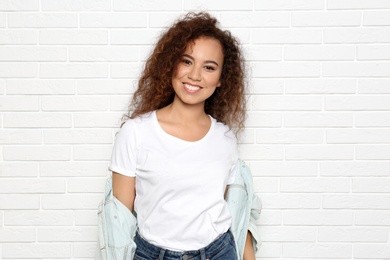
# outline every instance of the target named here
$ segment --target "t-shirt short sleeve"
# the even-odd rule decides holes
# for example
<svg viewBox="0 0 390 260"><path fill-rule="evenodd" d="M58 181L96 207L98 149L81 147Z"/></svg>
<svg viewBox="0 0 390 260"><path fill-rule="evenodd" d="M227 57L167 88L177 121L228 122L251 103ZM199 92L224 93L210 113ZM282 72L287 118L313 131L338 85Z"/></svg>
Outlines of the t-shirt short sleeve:
<svg viewBox="0 0 390 260"><path fill-rule="evenodd" d="M233 184L235 180L237 170L238 170L237 164L239 160L238 149L238 147L237 142L235 137L232 137L233 140L232 145L232 166L230 170L227 182L227 185Z"/></svg>
<svg viewBox="0 0 390 260"><path fill-rule="evenodd" d="M133 120L127 120L123 125L115 136L115 140L112 152L111 161L109 168L112 172L115 172L127 176L131 177L135 177L136 169L136 132L135 125Z"/></svg>

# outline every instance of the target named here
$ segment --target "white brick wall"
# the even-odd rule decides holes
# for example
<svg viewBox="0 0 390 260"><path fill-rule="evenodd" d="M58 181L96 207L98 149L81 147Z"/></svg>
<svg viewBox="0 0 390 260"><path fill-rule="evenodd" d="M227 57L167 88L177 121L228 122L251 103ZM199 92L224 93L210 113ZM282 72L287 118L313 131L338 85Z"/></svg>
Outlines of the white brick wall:
<svg viewBox="0 0 390 260"><path fill-rule="evenodd" d="M0 259L93 259L96 237L96 207L101 199L114 136L143 64L154 41L164 27L180 14L190 10L208 10L219 18L223 27L230 29L242 41L250 70L250 78L247 129L241 140L240 154L253 168L255 191L261 196L264 209L259 223L263 242L258 259L390 259L390 0L219 0L213 1L165 0L0 0Z"/></svg>

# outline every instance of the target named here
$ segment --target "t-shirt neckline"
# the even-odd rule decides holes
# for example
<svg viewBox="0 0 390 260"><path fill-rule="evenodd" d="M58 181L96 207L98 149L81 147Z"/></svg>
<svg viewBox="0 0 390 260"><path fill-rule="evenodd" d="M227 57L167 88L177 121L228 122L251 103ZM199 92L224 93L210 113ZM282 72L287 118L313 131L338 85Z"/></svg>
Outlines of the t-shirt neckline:
<svg viewBox="0 0 390 260"><path fill-rule="evenodd" d="M207 132L201 139L194 141L188 141L172 135L168 133L163 129L158 121L157 114L156 116L156 111L153 111L152 114L153 120L155 123L159 132L164 135L170 138L170 139L178 141L184 143L193 144L202 142L207 139L210 134L212 131L215 125L215 120L212 116L208 115L211 121L211 123L210 127Z"/></svg>

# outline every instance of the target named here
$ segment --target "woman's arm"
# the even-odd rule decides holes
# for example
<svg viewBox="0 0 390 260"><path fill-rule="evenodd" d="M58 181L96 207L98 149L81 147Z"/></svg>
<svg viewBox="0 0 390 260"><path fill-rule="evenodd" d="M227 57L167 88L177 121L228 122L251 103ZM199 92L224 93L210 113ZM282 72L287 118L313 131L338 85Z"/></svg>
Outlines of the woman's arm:
<svg viewBox="0 0 390 260"><path fill-rule="evenodd" d="M123 203L132 213L134 209L135 191L135 177L130 177L119 174L115 172L112 173L113 185L113 195L122 203Z"/></svg>
<svg viewBox="0 0 390 260"><path fill-rule="evenodd" d="M256 259L255 254L255 252L252 241L252 236L250 232L248 231L245 245L243 259L246 260L254 260Z"/></svg>

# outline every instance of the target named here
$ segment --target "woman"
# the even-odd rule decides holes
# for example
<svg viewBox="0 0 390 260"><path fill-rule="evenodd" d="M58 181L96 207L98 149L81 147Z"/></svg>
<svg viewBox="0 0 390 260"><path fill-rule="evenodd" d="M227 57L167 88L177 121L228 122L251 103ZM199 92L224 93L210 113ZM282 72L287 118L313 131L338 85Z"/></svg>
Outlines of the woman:
<svg viewBox="0 0 390 260"><path fill-rule="evenodd" d="M236 134L243 128L245 116L244 81L244 66L238 43L227 31L222 31L217 25L217 20L206 13L190 13L178 21L161 36L153 52L147 61L131 104L127 120L116 137L110 168L112 172L113 195L132 212L137 214L138 230L134 240L137 246L134 259L238 259L233 237L229 230L231 223L231 215L224 196L228 185L234 181L235 175L234 166L238 160ZM248 234L244 257L248 259L254 259L254 252L250 234Z"/></svg>

